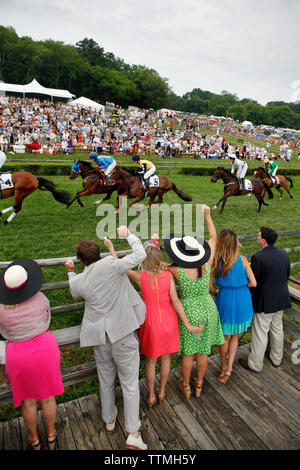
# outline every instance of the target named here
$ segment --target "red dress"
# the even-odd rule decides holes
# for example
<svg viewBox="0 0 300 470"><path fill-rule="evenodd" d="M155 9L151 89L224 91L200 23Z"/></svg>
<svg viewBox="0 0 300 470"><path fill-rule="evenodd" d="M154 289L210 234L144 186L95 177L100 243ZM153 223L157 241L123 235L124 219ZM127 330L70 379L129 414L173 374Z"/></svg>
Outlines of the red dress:
<svg viewBox="0 0 300 470"><path fill-rule="evenodd" d="M164 271L152 278L151 283L149 282L153 273L146 272L142 272L140 276L142 297L147 309L144 324L140 327L139 331L140 349L141 353L150 358L157 358L164 354L177 352L180 350L179 337L179 326L178 317L171 303L170 294L170 289L171 273L168 271Z"/></svg>

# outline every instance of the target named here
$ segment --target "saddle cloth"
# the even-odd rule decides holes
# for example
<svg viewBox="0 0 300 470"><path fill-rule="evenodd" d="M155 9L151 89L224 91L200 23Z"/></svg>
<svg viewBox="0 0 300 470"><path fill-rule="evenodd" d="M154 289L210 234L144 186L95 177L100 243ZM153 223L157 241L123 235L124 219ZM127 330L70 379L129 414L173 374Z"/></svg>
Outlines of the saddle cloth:
<svg viewBox="0 0 300 470"><path fill-rule="evenodd" d="M271 177L273 184L279 184L279 181L277 176L271 176Z"/></svg>
<svg viewBox="0 0 300 470"><path fill-rule="evenodd" d="M241 184L241 188L239 189L243 190L247 190L252 191L253 187L252 189L252 184L251 180L247 179L244 179Z"/></svg>
<svg viewBox="0 0 300 470"><path fill-rule="evenodd" d="M152 187L159 187L159 177L158 175L154 175L150 177L149 184L149 188ZM143 185L145 189L145 183L143 179Z"/></svg>
<svg viewBox="0 0 300 470"><path fill-rule="evenodd" d="M12 173L10 172L6 172L8 173L0 173L0 189L1 191L7 189L9 189L13 187L12 178Z"/></svg>

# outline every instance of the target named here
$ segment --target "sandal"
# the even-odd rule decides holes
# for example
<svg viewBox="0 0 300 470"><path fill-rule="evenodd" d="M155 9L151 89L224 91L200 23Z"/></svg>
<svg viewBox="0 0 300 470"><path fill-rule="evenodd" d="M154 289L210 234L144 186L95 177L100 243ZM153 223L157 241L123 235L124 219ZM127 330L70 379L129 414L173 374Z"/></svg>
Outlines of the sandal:
<svg viewBox="0 0 300 470"><path fill-rule="evenodd" d="M222 368L218 376L218 380L221 382L225 381L224 380L225 375L227 371L227 369L224 369Z"/></svg>
<svg viewBox="0 0 300 470"><path fill-rule="evenodd" d="M185 398L189 399L190 397L191 391L190 387L183 386L183 379L180 379L177 383L178 386L185 396Z"/></svg>
<svg viewBox="0 0 300 470"><path fill-rule="evenodd" d="M199 398L201 394L203 385L203 381L202 379L201 386L198 385L199 382L197 378L194 378L194 382L196 397Z"/></svg>
<svg viewBox="0 0 300 470"><path fill-rule="evenodd" d="M35 440L35 445L29 438L28 436L28 443L30 446L32 450L39 450L41 449L41 445L39 439L36 441Z"/></svg>
<svg viewBox="0 0 300 470"><path fill-rule="evenodd" d="M223 380L223 383L226 384L230 378L231 374L231 371L227 370L225 373Z"/></svg>
<svg viewBox="0 0 300 470"><path fill-rule="evenodd" d="M148 399L147 401L148 409L150 410L154 407L157 402L157 400L156 396L154 400L152 400Z"/></svg>
<svg viewBox="0 0 300 470"><path fill-rule="evenodd" d="M157 397L159 404L159 406L161 406L164 399L165 395L164 393L157 392Z"/></svg>
<svg viewBox="0 0 300 470"><path fill-rule="evenodd" d="M47 440L49 448L49 450L54 450L55 445L57 440L57 434L55 431L55 434L49 435L47 436Z"/></svg>

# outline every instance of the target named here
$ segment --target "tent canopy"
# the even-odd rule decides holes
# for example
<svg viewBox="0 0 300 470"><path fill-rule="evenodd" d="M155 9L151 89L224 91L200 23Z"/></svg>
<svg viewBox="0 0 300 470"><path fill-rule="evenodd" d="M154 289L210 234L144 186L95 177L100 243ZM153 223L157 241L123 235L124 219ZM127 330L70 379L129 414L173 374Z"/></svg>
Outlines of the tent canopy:
<svg viewBox="0 0 300 470"><path fill-rule="evenodd" d="M47 95L53 97L68 98L70 99L76 96L72 94L66 90L46 88L41 85L34 79L30 83L25 85L21 85L5 83L0 83L0 91L4 91L11 92L26 94L27 93L31 93Z"/></svg>
<svg viewBox="0 0 300 470"><path fill-rule="evenodd" d="M96 111L100 111L104 110L104 106L103 105L91 100L83 96L79 98L70 102L69 104L73 106L80 106L86 108L91 108L91 109Z"/></svg>

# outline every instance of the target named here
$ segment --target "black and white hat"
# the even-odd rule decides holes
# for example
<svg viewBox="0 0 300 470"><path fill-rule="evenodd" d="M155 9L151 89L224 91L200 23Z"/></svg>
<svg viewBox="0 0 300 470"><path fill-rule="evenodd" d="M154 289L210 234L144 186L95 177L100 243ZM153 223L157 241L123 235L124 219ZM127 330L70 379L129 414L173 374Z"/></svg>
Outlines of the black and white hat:
<svg viewBox="0 0 300 470"><path fill-rule="evenodd" d="M182 234L170 234L164 241L164 246L165 250L170 257L176 265L187 268L199 267L205 264L209 259L211 254L211 250L209 244L204 240L197 237L190 236Z"/></svg>
<svg viewBox="0 0 300 470"><path fill-rule="evenodd" d="M27 258L20 258L11 263L0 276L0 303L7 305L11 305L18 304L27 300L37 293L40 289L43 283L43 275L40 266L34 260Z"/></svg>

